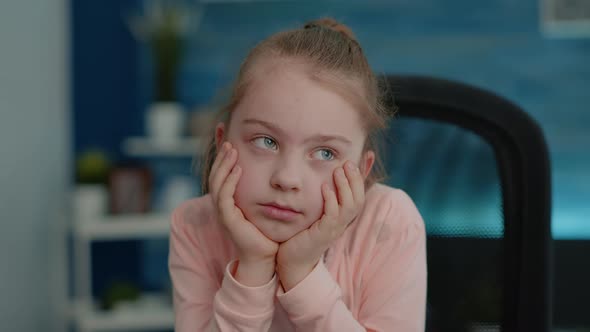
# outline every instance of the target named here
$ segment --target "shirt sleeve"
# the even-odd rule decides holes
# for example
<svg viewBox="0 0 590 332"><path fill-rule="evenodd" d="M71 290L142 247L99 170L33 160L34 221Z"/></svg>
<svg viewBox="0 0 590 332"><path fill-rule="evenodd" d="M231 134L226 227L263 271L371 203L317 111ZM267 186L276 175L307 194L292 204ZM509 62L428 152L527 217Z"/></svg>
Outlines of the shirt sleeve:
<svg viewBox="0 0 590 332"><path fill-rule="evenodd" d="M365 331L364 327L354 318L342 299L340 287L333 279L321 260L315 267L310 274L289 291L285 293L281 286L279 288L277 297L284 310L286 311L292 324L300 331Z"/></svg>
<svg viewBox="0 0 590 332"><path fill-rule="evenodd" d="M224 275L221 285L213 270L198 243L186 230L176 211L172 214L169 259L169 270L173 286L173 297L175 317L175 331L182 332L211 331L269 331L274 312L274 299L278 282L276 275L268 284L257 287L248 287L240 284L233 278L232 273L237 261L230 261L225 268Z"/></svg>
<svg viewBox="0 0 590 332"><path fill-rule="evenodd" d="M340 287L333 279L321 260L307 277L286 293L279 287L277 297L297 330L310 331L394 331L411 332L424 331L426 303L426 266L425 233L422 219L410 198L400 190L402 198L390 206L379 234L367 268L362 274L361 306L357 320L343 302Z"/></svg>
<svg viewBox="0 0 590 332"><path fill-rule="evenodd" d="M401 190L396 190L396 199L392 201L387 217L378 236L373 256L363 277L362 284L361 304L359 318L368 331L397 331L420 332L424 331L426 315L427 269L426 258L426 235L423 220L410 197Z"/></svg>

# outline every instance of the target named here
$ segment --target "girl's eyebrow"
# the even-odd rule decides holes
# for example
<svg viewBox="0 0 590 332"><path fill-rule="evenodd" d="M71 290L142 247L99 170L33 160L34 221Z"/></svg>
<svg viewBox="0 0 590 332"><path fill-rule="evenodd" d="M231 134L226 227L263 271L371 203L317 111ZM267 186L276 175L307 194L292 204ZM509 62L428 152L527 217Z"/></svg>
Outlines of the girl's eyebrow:
<svg viewBox="0 0 590 332"><path fill-rule="evenodd" d="M314 142L318 142L339 141L348 145L352 145L352 142L347 138L343 136L339 135L327 135L319 134L305 139L303 143ZM262 126L276 133L284 135L284 131L275 125L269 122L263 120L248 118L242 121L243 124L250 124L252 125L257 124Z"/></svg>

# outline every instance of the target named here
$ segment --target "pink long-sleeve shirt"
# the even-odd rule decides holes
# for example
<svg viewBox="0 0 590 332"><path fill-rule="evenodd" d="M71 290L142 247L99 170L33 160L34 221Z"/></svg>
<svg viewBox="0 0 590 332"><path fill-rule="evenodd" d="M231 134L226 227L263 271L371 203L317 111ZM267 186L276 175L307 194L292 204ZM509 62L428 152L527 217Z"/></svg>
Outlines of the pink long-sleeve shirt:
<svg viewBox="0 0 590 332"><path fill-rule="evenodd" d="M403 191L376 183L366 193L365 205L356 219L326 253L309 275L288 292L284 292L276 274L268 284L257 287L247 287L237 282L230 273L236 263L236 254L232 243L224 234L216 220L213 203L209 195L186 201L172 212L169 267L174 289L175 329L179 332L214 331L369 331L424 331L426 300L426 256L424 223L412 200Z"/></svg>

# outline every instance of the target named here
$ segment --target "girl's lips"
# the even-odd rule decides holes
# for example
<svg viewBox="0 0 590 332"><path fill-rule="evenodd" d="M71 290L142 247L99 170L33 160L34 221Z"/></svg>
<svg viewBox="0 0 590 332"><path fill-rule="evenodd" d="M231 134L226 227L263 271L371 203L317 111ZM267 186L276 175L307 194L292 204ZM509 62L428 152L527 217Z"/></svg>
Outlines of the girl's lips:
<svg viewBox="0 0 590 332"><path fill-rule="evenodd" d="M274 205L265 204L261 204L262 209L262 213L268 218L283 221L291 221L295 219L300 213L290 209L284 208Z"/></svg>

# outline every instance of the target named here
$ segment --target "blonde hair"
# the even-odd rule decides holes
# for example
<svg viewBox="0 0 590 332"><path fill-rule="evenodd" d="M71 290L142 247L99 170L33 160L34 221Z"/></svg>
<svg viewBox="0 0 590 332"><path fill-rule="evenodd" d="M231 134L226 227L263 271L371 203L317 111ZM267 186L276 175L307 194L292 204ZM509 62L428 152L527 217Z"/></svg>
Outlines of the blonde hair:
<svg viewBox="0 0 590 332"><path fill-rule="evenodd" d="M370 150L375 151L375 163L366 181L366 189L375 182L382 181L385 177L384 167L378 152L381 132L387 127L388 120L396 110L384 107L382 87L370 67L360 45L349 28L330 18L324 18L309 22L301 28L277 33L262 41L251 50L241 66L228 103L220 112L214 125L222 120L228 128L232 113L248 90L255 76L255 70L259 62L289 60L302 64L313 79L334 88L363 112L362 117L367 136L363 152ZM212 128L211 138L206 146L204 158L202 158L202 194L208 193L208 178L216 153L214 128Z"/></svg>

